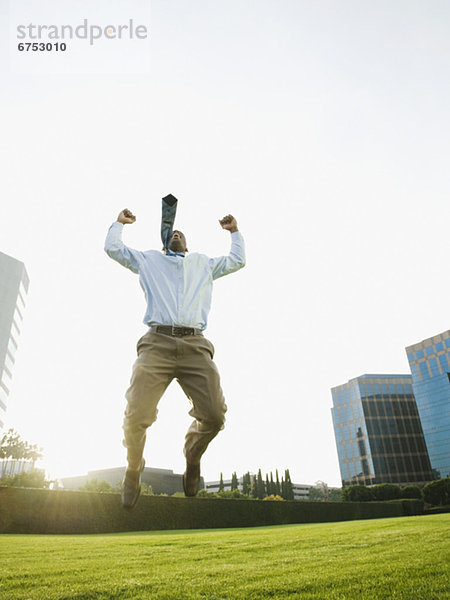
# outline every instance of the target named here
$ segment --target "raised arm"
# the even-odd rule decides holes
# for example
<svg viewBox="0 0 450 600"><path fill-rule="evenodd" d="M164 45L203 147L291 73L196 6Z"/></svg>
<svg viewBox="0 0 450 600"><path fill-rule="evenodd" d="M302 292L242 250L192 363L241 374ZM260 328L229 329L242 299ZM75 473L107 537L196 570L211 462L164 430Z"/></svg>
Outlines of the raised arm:
<svg viewBox="0 0 450 600"><path fill-rule="evenodd" d="M141 253L124 245L122 241L122 232L124 224L131 224L136 221L136 217L128 209L124 209L119 215L116 222L112 224L108 232L105 242L105 252L113 259L122 265L137 273L139 272L139 258Z"/></svg>
<svg viewBox="0 0 450 600"><path fill-rule="evenodd" d="M245 265L245 246L242 234L239 232L236 219L232 215L228 215L219 221L221 227L231 233L231 247L229 255L210 259L210 265L213 279L217 279L223 276L234 272L244 267Z"/></svg>

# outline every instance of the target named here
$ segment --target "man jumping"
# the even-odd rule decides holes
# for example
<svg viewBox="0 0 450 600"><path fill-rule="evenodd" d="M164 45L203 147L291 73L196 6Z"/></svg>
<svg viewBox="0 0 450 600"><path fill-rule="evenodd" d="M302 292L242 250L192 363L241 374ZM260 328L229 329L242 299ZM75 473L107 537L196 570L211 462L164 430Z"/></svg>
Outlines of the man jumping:
<svg viewBox="0 0 450 600"><path fill-rule="evenodd" d="M141 485L141 474L145 464L143 457L147 429L156 419L158 402L171 381L176 378L193 406L189 413L194 419L186 434L184 450L186 465L183 481L185 496L197 495L200 478L200 460L210 442L224 426L226 406L220 384L218 369L213 361L214 349L212 343L203 336L211 303L213 280L236 271L245 266L245 251L243 238L232 215L228 215L219 221L220 225L231 233L231 249L228 256L210 258L202 254L188 254L184 233L164 225L164 209L177 201L172 195L163 199L163 220L162 235L165 247L163 252L152 250L141 252L125 246L121 238L123 225L135 223L136 218L128 209L124 209L110 228L105 243L105 251L112 258L138 275L147 301L147 310L143 321L150 328L137 344L137 359L133 367L130 385L126 393L127 404L123 426L128 465L122 487L122 503L125 508L133 508L139 498Z"/></svg>

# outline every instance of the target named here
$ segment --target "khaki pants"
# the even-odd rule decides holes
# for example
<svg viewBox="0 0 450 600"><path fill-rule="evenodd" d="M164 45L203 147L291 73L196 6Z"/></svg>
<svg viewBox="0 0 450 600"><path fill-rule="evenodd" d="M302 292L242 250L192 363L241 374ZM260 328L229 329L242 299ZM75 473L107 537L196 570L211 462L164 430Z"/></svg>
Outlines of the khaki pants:
<svg viewBox="0 0 450 600"><path fill-rule="evenodd" d="M127 404L123 426L124 432L124 444L127 449L128 465L130 469L138 469L141 463L146 437L146 430L156 420L158 402L171 381L175 378L191 401L192 409L188 412L194 419L186 435L184 450L187 461L193 464L198 464L209 443L224 426L226 406L220 384L218 369L213 361L214 349L212 343L202 336L172 337L164 334L147 332L138 342L137 348L138 357L133 367L130 386L126 393Z"/></svg>

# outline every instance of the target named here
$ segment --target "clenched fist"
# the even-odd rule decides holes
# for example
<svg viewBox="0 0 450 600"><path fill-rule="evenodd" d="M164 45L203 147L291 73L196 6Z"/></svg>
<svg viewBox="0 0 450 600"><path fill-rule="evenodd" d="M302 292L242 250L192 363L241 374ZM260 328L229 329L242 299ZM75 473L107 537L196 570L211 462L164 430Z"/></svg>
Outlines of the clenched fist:
<svg viewBox="0 0 450 600"><path fill-rule="evenodd" d="M219 220L219 222L222 228L226 230L230 231L230 233L237 232L238 230L237 222L235 218L231 215L227 215L223 218Z"/></svg>
<svg viewBox="0 0 450 600"><path fill-rule="evenodd" d="M117 221L123 224L131 224L135 222L136 218L129 209L124 209L119 215L117 219Z"/></svg>

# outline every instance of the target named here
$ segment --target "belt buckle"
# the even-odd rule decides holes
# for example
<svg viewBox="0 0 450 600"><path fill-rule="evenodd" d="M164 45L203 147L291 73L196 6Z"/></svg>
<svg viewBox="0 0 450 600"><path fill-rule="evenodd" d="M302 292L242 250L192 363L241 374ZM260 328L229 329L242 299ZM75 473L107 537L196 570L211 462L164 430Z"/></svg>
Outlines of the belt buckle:
<svg viewBox="0 0 450 600"><path fill-rule="evenodd" d="M183 332L184 328L181 326L172 326L171 329L171 335L175 337L183 337L184 333Z"/></svg>

